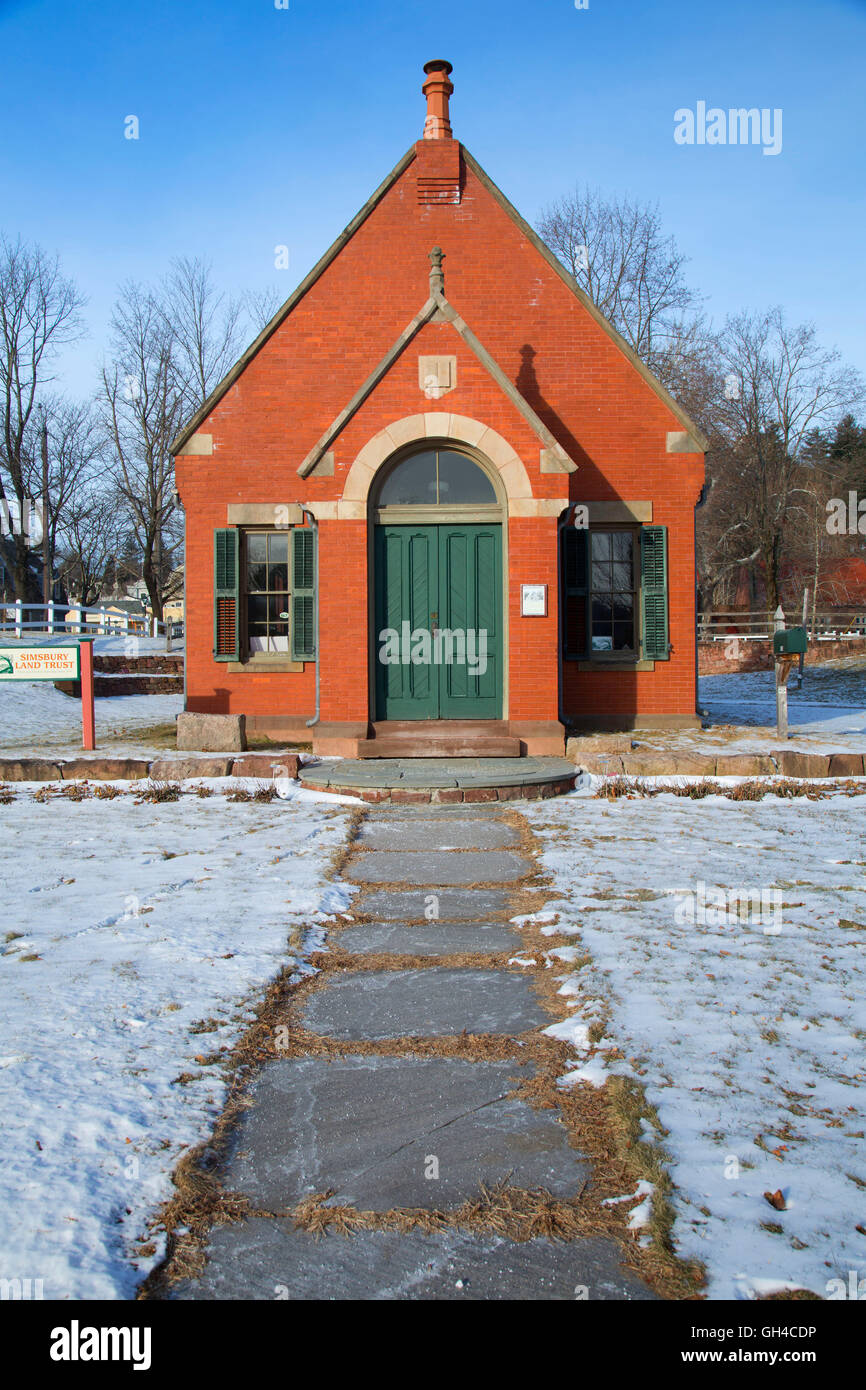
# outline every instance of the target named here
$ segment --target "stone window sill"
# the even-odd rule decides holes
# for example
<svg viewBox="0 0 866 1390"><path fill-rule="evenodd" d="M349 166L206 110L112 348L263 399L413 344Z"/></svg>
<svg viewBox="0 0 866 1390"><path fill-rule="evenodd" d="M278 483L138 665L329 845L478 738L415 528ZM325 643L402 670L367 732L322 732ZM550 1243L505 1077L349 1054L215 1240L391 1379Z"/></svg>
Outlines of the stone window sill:
<svg viewBox="0 0 866 1390"><path fill-rule="evenodd" d="M610 670L615 671L635 671L640 672L655 671L655 661L634 659L628 660L610 660L597 659L577 661L577 668L579 672L594 672Z"/></svg>
<svg viewBox="0 0 866 1390"><path fill-rule="evenodd" d="M267 674L290 673L301 673L304 669L304 663L292 661L284 657L258 656L253 656L245 661L228 663L227 669L230 674L245 673Z"/></svg>

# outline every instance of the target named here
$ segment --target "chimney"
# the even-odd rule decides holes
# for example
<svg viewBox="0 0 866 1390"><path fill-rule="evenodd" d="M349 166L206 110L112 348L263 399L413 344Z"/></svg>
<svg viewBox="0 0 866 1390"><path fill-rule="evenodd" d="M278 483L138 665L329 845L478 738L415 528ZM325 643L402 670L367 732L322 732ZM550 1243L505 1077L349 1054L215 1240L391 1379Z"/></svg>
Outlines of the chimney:
<svg viewBox="0 0 866 1390"><path fill-rule="evenodd" d="M428 75L421 89L427 100L427 113L423 133L424 140L449 140L453 138L449 117L449 99L454 89L449 77L453 66L445 60L432 60L424 65L424 72Z"/></svg>

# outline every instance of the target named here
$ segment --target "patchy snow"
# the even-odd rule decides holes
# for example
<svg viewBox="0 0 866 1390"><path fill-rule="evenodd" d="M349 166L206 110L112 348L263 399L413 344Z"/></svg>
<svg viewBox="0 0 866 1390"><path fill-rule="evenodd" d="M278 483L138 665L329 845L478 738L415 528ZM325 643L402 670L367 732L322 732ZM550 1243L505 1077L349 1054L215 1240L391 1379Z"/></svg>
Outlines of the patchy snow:
<svg viewBox="0 0 866 1390"><path fill-rule="evenodd" d="M0 1109L0 1275L43 1280L45 1299L128 1298L162 1254L161 1238L139 1255L135 1246L148 1237L147 1220L172 1191L169 1175L184 1149L206 1138L225 1101L226 1083L222 1057L238 1038L266 984L291 959L305 973L304 957L323 939L323 923L349 906L352 890L324 877L333 853L344 843L345 814L334 798L303 791L268 804L228 802L214 779L211 799L135 805L134 793L110 800L36 802L37 784L15 784L15 801L0 807L4 848L5 908L0 944ZM287 943L295 928L303 932L298 944Z"/></svg>
<svg viewBox="0 0 866 1390"><path fill-rule="evenodd" d="M171 647L167 649L165 635L155 638L134 634L124 635L120 633L114 635L94 636L92 644L95 653L102 655L118 655L132 658L149 655L183 655L185 648L184 638L173 638ZM23 634L21 639L16 639L13 632L0 632L0 645L21 647L73 645L79 641L79 633L58 634L50 637L41 631Z"/></svg>
<svg viewBox="0 0 866 1390"><path fill-rule="evenodd" d="M590 801L569 796L526 808L525 815L546 844L542 862L562 898L547 903L591 960L576 971L587 1003L571 1018L548 1030L571 1040L582 1061L560 1084L586 1080L599 1085L613 1072L639 1078L665 1129L676 1196L675 1242L681 1255L705 1262L712 1299L752 1297L766 1288L805 1287L825 1297L827 1281L862 1267L866 1154L866 1062L866 871L862 800L840 794L822 802L776 799L740 804L715 796L696 802L663 795L651 800ZM610 1035L592 1048L579 1025L599 1018ZM748 919L719 896L750 892ZM761 892L768 904L779 889L780 907L758 915ZM781 1189L786 1208L778 1212L763 1196Z"/></svg>
<svg viewBox="0 0 866 1390"><path fill-rule="evenodd" d="M866 658L858 657L836 663L805 667L802 690L797 689L796 673L789 678L788 689L789 747L813 752L866 751ZM640 740L647 743L709 751L746 752L769 751L780 746L775 729L775 679L773 671L740 673L719 673L699 677L699 708L708 712L704 722L709 726L700 736L693 733Z"/></svg>
<svg viewBox="0 0 866 1390"><path fill-rule="evenodd" d="M25 682L1 681L0 686L0 752L6 756L81 756L82 750L81 701L57 691L51 681ZM183 694L179 693L95 697L95 718L97 753L103 749L112 756L164 756L165 749L150 749L135 738L136 731L162 724L172 724L183 708Z"/></svg>

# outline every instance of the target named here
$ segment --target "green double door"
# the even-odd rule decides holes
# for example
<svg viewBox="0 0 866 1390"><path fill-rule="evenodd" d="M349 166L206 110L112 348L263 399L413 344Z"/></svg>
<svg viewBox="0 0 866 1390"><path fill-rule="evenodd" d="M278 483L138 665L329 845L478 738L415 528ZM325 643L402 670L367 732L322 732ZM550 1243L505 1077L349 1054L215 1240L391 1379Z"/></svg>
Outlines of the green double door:
<svg viewBox="0 0 866 1390"><path fill-rule="evenodd" d="M502 574L501 525L497 524L377 525L374 546L376 702L377 720L467 719L500 719L502 711Z"/></svg>

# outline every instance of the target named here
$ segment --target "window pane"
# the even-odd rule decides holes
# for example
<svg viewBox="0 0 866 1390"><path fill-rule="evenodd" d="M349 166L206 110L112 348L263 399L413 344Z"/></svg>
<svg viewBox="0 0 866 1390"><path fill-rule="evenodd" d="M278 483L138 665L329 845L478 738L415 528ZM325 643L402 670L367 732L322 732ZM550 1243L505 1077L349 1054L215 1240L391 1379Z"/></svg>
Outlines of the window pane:
<svg viewBox="0 0 866 1390"><path fill-rule="evenodd" d="M612 543L612 554L614 559L631 562L633 554L633 544L634 538L632 533L628 532L613 533L610 538Z"/></svg>
<svg viewBox="0 0 866 1390"><path fill-rule="evenodd" d="M611 585L611 565L607 563L600 563L594 561L592 565L592 572L591 585L594 592L603 592L610 591Z"/></svg>
<svg viewBox="0 0 866 1390"><path fill-rule="evenodd" d="M496 496L492 483L482 469L466 456L451 450L440 450L439 455L439 504L495 504Z"/></svg>
<svg viewBox="0 0 866 1390"><path fill-rule="evenodd" d="M628 562L615 562L612 566L612 589L619 590L631 591L633 587L632 565Z"/></svg>
<svg viewBox="0 0 866 1390"><path fill-rule="evenodd" d="M633 622L630 621L626 623L616 622L613 629L614 637L614 649L619 650L632 650L634 639Z"/></svg>
<svg viewBox="0 0 866 1390"><path fill-rule="evenodd" d="M275 533L268 536L268 557L271 564L281 563L287 566L288 562L288 533Z"/></svg>
<svg viewBox="0 0 866 1390"><path fill-rule="evenodd" d="M247 557L250 564L255 563L266 562L267 556L267 535L263 533L249 533L247 536Z"/></svg>
<svg viewBox="0 0 866 1390"><path fill-rule="evenodd" d="M266 586L266 580L267 568L265 564L249 564L247 574L247 586L249 591L263 590Z"/></svg>
<svg viewBox="0 0 866 1390"><path fill-rule="evenodd" d="M263 596L260 597L252 596L248 598L248 619L251 632L255 625L262 624L266 624L267 618L267 598Z"/></svg>
<svg viewBox="0 0 866 1390"><path fill-rule="evenodd" d="M622 621L633 622L633 617L634 600L632 595L617 594L613 596L613 616L615 621Z"/></svg>
<svg viewBox="0 0 866 1390"><path fill-rule="evenodd" d="M380 505L411 504L436 504L436 492L435 451L424 451L405 460L397 466L384 483L379 499Z"/></svg>
<svg viewBox="0 0 866 1390"><path fill-rule="evenodd" d="M611 537L610 533L598 532L591 533L591 549L592 559L601 561L611 559Z"/></svg>
<svg viewBox="0 0 866 1390"><path fill-rule="evenodd" d="M610 599L600 598L594 595L592 602L592 619L593 633L598 630L609 631L612 620L612 605Z"/></svg>
<svg viewBox="0 0 866 1390"><path fill-rule="evenodd" d="M591 647L593 652L600 651L608 651L612 650L612 636L603 634L596 635L594 632L592 639Z"/></svg>
<svg viewBox="0 0 866 1390"><path fill-rule="evenodd" d="M271 591L277 591L286 592L288 588L288 569L287 564L268 565L268 589Z"/></svg>
<svg viewBox="0 0 866 1390"><path fill-rule="evenodd" d="M269 597L268 602L268 615L269 621L272 627L281 625L286 626L288 619L288 612L286 596L282 594Z"/></svg>

